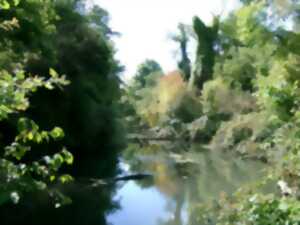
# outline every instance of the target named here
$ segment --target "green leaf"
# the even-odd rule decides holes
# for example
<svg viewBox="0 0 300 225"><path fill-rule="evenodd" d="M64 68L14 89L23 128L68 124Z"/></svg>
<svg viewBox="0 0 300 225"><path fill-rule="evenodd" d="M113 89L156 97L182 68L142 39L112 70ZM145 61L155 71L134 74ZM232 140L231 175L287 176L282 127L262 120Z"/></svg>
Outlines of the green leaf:
<svg viewBox="0 0 300 225"><path fill-rule="evenodd" d="M17 160L21 160L28 151L30 151L30 147L22 146L20 145L14 155Z"/></svg>
<svg viewBox="0 0 300 225"><path fill-rule="evenodd" d="M53 176L50 176L50 180L52 183L55 179L56 178L55 175L51 175Z"/></svg>
<svg viewBox="0 0 300 225"><path fill-rule="evenodd" d="M52 169L57 170L58 170L63 163L64 162L64 158L59 154L58 153L54 155L53 160L51 164L52 165Z"/></svg>
<svg viewBox="0 0 300 225"><path fill-rule="evenodd" d="M57 72L52 68L49 69L49 75L50 73L51 77L56 78L59 76Z"/></svg>
<svg viewBox="0 0 300 225"><path fill-rule="evenodd" d="M17 6L20 2L22 0L12 0L14 1L14 5Z"/></svg>
<svg viewBox="0 0 300 225"><path fill-rule="evenodd" d="M58 127L55 127L50 133L51 137L55 139L62 138L64 137L64 133L62 129Z"/></svg>
<svg viewBox="0 0 300 225"><path fill-rule="evenodd" d="M28 132L27 136L28 140L33 140L34 136L32 132Z"/></svg>
<svg viewBox="0 0 300 225"><path fill-rule="evenodd" d="M17 125L18 129L18 132L21 132L27 129L28 127L28 119L24 118L20 118L18 121L18 127Z"/></svg>
<svg viewBox="0 0 300 225"><path fill-rule="evenodd" d="M48 140L50 139L48 133L49 132L44 131L40 132L40 134L43 140L44 138L46 141L50 141Z"/></svg>
<svg viewBox="0 0 300 225"><path fill-rule="evenodd" d="M38 133L35 135L35 142L37 143L41 143L42 141L42 135Z"/></svg>
<svg viewBox="0 0 300 225"><path fill-rule="evenodd" d="M0 9L6 10L10 9L10 4L5 0L1 0L0 3Z"/></svg>
<svg viewBox="0 0 300 225"><path fill-rule="evenodd" d="M23 71L20 71L16 73L16 76L18 80L22 80L25 79L25 75Z"/></svg>
<svg viewBox="0 0 300 225"><path fill-rule="evenodd" d="M62 153L64 157L65 162L69 165L73 164L74 158L72 154L68 151L65 149L64 150L63 148Z"/></svg>
<svg viewBox="0 0 300 225"><path fill-rule="evenodd" d="M59 181L60 179L61 184L62 182L63 184L72 182L74 180L73 177L67 174L60 176Z"/></svg>
<svg viewBox="0 0 300 225"><path fill-rule="evenodd" d="M46 88L50 90L54 89L54 87L51 82L46 82L45 84L45 88Z"/></svg>

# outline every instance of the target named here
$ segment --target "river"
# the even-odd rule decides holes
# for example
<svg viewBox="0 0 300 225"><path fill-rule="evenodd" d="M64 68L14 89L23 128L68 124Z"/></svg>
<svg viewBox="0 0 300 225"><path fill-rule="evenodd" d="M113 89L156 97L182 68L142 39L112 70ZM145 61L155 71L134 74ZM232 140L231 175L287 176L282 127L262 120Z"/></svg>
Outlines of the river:
<svg viewBox="0 0 300 225"><path fill-rule="evenodd" d="M67 188L63 186L54 187L72 199L74 203L54 209L55 199L50 201L48 195L44 193L34 193L29 196L22 197L18 205L5 205L0 208L0 224L50 224L64 224L127 225L190 225L197 224L197 213L193 213L193 209L200 204L207 204L225 193L233 193L236 189L244 184L260 179L261 172L264 167L263 163L252 160L244 160L230 152L222 152L217 149L207 149L200 145L194 144L167 142L152 142L141 144L129 144L127 149L121 155L117 156L120 160L114 160L115 164L108 160L99 164L99 168L105 168L102 163L111 164L111 171L115 171L115 176L120 177L128 175L145 173L151 175L144 179L124 181L118 181L94 187L89 183L83 182L80 178L76 178L74 183ZM103 175L106 171L99 171Z"/></svg>
<svg viewBox="0 0 300 225"><path fill-rule="evenodd" d="M215 150L207 150L199 145L186 146L182 143L164 143L154 142L144 146L133 144L124 152L124 158L120 165L124 174L147 173L153 174L153 179L149 178L141 181L131 181L118 184L118 187L114 199L119 202L120 208L107 216L107 220L114 225L160 225L164 224L173 225L185 225L192 224L197 219L192 217L191 212L194 206L200 203L204 204L218 198L220 194L224 193L231 194L239 187L244 184L257 180L261 175L262 163L256 161L250 160L245 161L229 152L226 153Z"/></svg>

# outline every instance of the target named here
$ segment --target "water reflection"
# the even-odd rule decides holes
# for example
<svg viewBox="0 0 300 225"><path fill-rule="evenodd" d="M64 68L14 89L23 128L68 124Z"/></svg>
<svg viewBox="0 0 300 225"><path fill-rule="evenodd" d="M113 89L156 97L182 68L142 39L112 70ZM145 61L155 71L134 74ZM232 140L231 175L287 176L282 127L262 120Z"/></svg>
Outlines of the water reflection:
<svg viewBox="0 0 300 225"><path fill-rule="evenodd" d="M109 215L108 220L115 225L176 225L193 224L194 219L191 214L192 208L200 202L204 203L217 198L221 192L232 193L242 184L253 181L259 178L260 174L261 163L253 161L244 161L228 153L221 153L217 151L208 151L197 145L189 146L189 151L183 151L186 147L179 144L165 143L152 143L142 146L132 143L124 153L124 165L127 165L133 173L142 173L146 172L154 175L154 180L148 179L140 181L125 183L119 190L116 197L120 202L121 209L115 213Z"/></svg>
<svg viewBox="0 0 300 225"><path fill-rule="evenodd" d="M51 225L55 224L59 225L76 224L80 225L84 224L99 225L108 225L106 215L120 208L117 201L112 201L116 188L116 183L111 183L110 185L106 185L93 188L90 181L87 177L80 177L76 176L75 179L76 182L70 185L61 186L56 185L51 188L58 190L68 196L72 199L72 204L58 208L54 208L55 202L51 201L47 193L43 192L29 194L22 198L19 204L15 205L11 204L5 204L0 207L0 224L9 225L17 224L20 225L27 224L34 225L47 224ZM89 166L94 169L93 173L97 172L96 177L106 177L104 176L116 177L118 174L117 154L115 154L113 158L111 154L110 159L114 160L104 160L104 156L96 162L95 163L89 162Z"/></svg>
<svg viewBox="0 0 300 225"><path fill-rule="evenodd" d="M119 165L116 160L110 161L101 160L98 162L107 164L100 166L99 174L108 174L112 177L119 175L121 169L123 174L140 173L151 173L154 177L135 181L123 181L96 188L91 188L78 177L77 182L67 188L62 186L60 190L69 195L73 199L73 204L57 209L53 208L53 202L49 203L45 193L35 193L27 199L23 199L19 205L5 205L0 208L1 224L57 224L62 225L66 224L125 225L188 225L197 224L192 209L200 203L205 203L217 198L221 192L231 193L242 184L258 179L260 175L259 170L264 166L260 163L253 161L244 161L228 153L221 153L216 150L209 151L198 145L187 146L181 143L154 142L143 145L130 144L124 153Z"/></svg>

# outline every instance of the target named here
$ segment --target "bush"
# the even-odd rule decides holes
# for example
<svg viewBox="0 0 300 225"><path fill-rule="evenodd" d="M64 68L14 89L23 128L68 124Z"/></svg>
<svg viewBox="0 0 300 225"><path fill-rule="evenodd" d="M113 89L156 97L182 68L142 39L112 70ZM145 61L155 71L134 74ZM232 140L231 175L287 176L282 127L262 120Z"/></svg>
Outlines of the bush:
<svg viewBox="0 0 300 225"><path fill-rule="evenodd" d="M185 123L187 123L191 122L200 117L203 115L202 108L202 106L199 100L191 93L187 93L189 92L185 93L178 104L175 108L170 110L170 115L173 116L178 119Z"/></svg>
<svg viewBox="0 0 300 225"><path fill-rule="evenodd" d="M238 150L242 150L242 154L251 154L257 153L258 147L256 141L261 134L264 130L268 123L267 115L263 113L251 113L244 115L237 115L233 117L230 121L222 122L220 127L213 138L211 142L213 148L226 150L233 149ZM248 148L245 153L242 149L242 145L248 146ZM247 143L248 141L252 143L252 147L250 149L250 143Z"/></svg>
<svg viewBox="0 0 300 225"><path fill-rule="evenodd" d="M255 94L257 98L259 106L266 111L279 119L284 121L288 121L299 108L299 102L300 98L299 91L299 74L295 71L299 71L300 65L298 61L300 56L290 54L288 59L276 60L273 64L268 76L259 75L257 79L256 83L258 90Z"/></svg>
<svg viewBox="0 0 300 225"><path fill-rule="evenodd" d="M146 84L150 84L144 88L135 91L136 99L133 103L136 110L137 115L141 117L150 127L154 127L168 118L169 113L170 113L180 104L182 99L186 92L186 85L183 80L179 72L172 72L167 75L163 76L159 76L155 73L147 77Z"/></svg>
<svg viewBox="0 0 300 225"><path fill-rule="evenodd" d="M235 114L247 113L256 110L256 101L254 97L249 93L245 92L235 89L231 89L229 85L221 78L216 78L215 80L209 81L205 83L203 89L202 96L203 112L213 114L219 113L226 114L231 114L237 113Z"/></svg>

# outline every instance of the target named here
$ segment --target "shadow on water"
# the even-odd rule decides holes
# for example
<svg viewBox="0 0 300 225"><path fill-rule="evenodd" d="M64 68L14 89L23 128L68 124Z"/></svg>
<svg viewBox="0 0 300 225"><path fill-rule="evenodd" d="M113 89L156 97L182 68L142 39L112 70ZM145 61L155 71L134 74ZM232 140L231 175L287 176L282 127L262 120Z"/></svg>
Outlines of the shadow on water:
<svg viewBox="0 0 300 225"><path fill-rule="evenodd" d="M19 225L28 224L36 225L41 224L56 224L60 225L69 224L91 224L104 225L108 224L106 220L106 215L111 212L118 209L118 202L112 200L116 187L115 183L96 187L92 187L88 178L75 176L75 182L67 185L56 185L50 188L54 191L58 190L72 199L72 204L67 205L55 208L55 199L49 197L48 193L42 192L29 194L21 198L20 202L16 205L12 204L5 204L0 207L0 224L6 225L21 224ZM118 156L116 154L108 156L108 160L103 160L103 154L101 159L90 161L88 166L98 172L98 177L109 176L113 177L117 176L120 170L118 168Z"/></svg>

